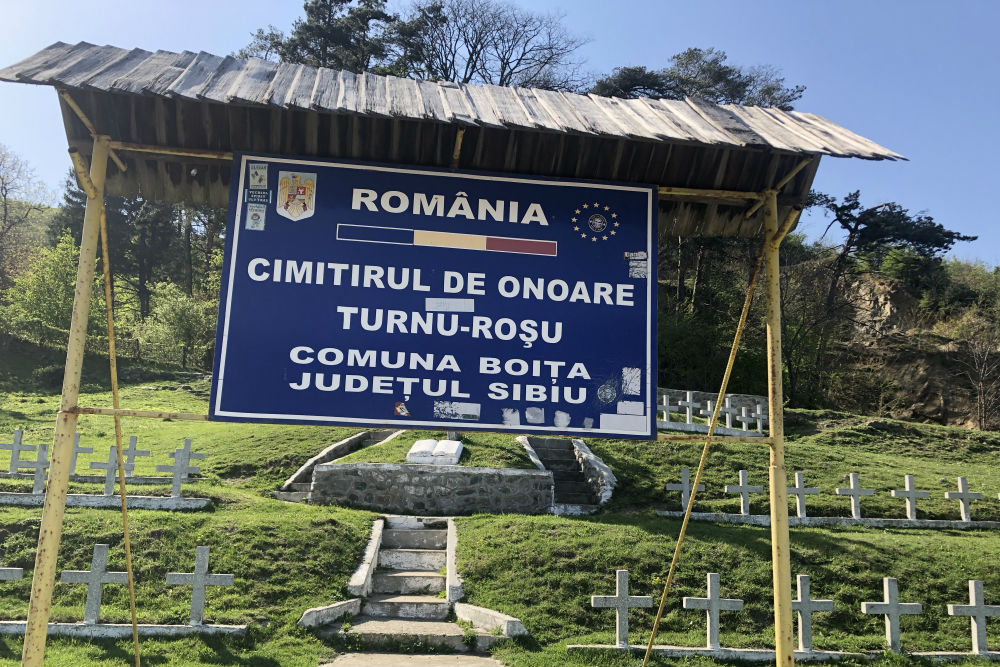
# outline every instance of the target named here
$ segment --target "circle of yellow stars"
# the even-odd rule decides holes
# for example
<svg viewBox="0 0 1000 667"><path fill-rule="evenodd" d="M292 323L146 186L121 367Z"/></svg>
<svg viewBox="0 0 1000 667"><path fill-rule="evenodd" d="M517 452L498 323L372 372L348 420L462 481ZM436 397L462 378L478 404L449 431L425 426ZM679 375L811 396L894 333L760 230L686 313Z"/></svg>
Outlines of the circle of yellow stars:
<svg viewBox="0 0 1000 667"><path fill-rule="evenodd" d="M581 232L581 227L577 223L579 219L576 217L584 213L597 212L610 212L610 206L601 204L596 201L592 203L584 203L578 208L574 210L574 216L570 220L574 225L573 230L580 233L580 237L584 239L590 237L591 242L597 242L599 237L605 241L609 240L610 236L616 236L617 229L605 230L599 235L592 235L586 232ZM611 211L610 216L614 228L620 227L620 223L617 219L617 213Z"/></svg>

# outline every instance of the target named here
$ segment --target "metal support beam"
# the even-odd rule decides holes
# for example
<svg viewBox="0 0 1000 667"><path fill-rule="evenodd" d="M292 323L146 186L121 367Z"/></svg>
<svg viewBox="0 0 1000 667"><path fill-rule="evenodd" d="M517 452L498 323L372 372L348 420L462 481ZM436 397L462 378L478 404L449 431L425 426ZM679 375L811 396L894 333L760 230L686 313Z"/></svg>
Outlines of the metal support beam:
<svg viewBox="0 0 1000 667"><path fill-rule="evenodd" d="M819 158L809 157L800 162L774 186L774 191L781 191L800 171L813 162L813 160ZM764 204L764 199L762 198L753 205L744 215L744 219L750 219Z"/></svg>
<svg viewBox="0 0 1000 667"><path fill-rule="evenodd" d="M146 153L163 156L170 156L227 161L232 161L233 157L232 152L190 148L176 148L167 146L140 144L113 140L108 143L113 148L126 152Z"/></svg>
<svg viewBox="0 0 1000 667"><path fill-rule="evenodd" d="M710 189L687 188L677 187L658 187L658 194L661 199L687 198L694 197L711 199L760 201L762 196L760 193L752 192Z"/></svg>
<svg viewBox="0 0 1000 667"><path fill-rule="evenodd" d="M96 140L99 135L95 126L72 97L67 90L59 90L58 92L61 98L73 112L90 133L92 138ZM109 150L109 156L116 165L120 171L124 172L128 169L125 164L113 150Z"/></svg>
<svg viewBox="0 0 1000 667"><path fill-rule="evenodd" d="M78 401L89 311L96 261L97 246L109 149L107 136L95 136L89 176L96 192L87 199L83 228L60 406L56 421L48 483L43 506L22 657L23 667L42 667L43 660L69 479L74 437L78 418L75 409Z"/></svg>
<svg viewBox="0 0 1000 667"><path fill-rule="evenodd" d="M772 189L764 192L765 235L764 254L766 270L768 384L770 444L769 479L776 663L778 667L794 666L793 617L791 599L790 542L788 518L787 475L784 459L783 405L779 250L780 240L778 222L777 191Z"/></svg>
<svg viewBox="0 0 1000 667"><path fill-rule="evenodd" d="M465 132L465 128L460 127L457 131L453 152L450 164L450 168L455 169L459 168L460 156Z"/></svg>

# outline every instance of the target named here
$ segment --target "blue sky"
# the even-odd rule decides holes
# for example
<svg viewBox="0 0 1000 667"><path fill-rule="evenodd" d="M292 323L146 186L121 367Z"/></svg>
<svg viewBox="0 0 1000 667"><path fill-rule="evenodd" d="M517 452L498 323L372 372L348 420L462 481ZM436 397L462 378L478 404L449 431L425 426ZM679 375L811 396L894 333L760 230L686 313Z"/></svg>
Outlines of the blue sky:
<svg viewBox="0 0 1000 667"><path fill-rule="evenodd" d="M563 11L567 28L592 40L580 51L589 71L600 74L620 65L664 66L669 56L690 46L725 49L734 64L772 64L782 69L788 84L804 84L808 89L796 108L825 116L910 158L910 162L879 162L824 158L814 188L837 196L859 188L866 204L895 201L914 212L925 211L948 228L979 236L979 241L957 245L955 255L1000 266L1000 216L993 205L1000 139L996 118L1000 100L998 80L1000 3L992 0L902 0L758 1L519 0L537 11ZM7 66L57 41L85 41L131 48L207 51L223 55L245 45L254 29L272 23L285 29L301 12L301 0L248 0L228 2L130 0L90 3L38 0L28 3L6 3L0 30L0 65ZM51 189L58 190L70 165L55 94L52 88L0 83L0 141L30 161ZM813 214L799 226L812 237L820 236L828 221Z"/></svg>

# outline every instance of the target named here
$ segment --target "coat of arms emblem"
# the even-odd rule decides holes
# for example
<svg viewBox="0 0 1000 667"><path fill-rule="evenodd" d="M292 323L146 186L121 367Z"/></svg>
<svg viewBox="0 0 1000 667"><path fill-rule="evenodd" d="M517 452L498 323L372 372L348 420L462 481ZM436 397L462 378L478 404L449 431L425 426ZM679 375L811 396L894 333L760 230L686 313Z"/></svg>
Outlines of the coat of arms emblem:
<svg viewBox="0 0 1000 667"><path fill-rule="evenodd" d="M312 216L315 210L316 173L309 173L280 171L279 175L276 208L279 215L292 220L301 220Z"/></svg>

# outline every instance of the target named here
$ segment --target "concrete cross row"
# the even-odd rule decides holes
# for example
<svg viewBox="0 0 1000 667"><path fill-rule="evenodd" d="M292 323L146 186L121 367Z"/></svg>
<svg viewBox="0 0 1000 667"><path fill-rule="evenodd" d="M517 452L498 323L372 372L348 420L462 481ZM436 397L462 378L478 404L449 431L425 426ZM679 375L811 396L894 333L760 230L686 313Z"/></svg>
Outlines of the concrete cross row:
<svg viewBox="0 0 1000 667"><path fill-rule="evenodd" d="M110 572L106 571L109 545L105 544L97 544L94 548L91 571L72 571L64 570L61 574L60 581L67 583L87 583L87 594L85 606L84 623L90 625L96 624L98 620L104 584L128 584L127 573L123 572Z"/></svg>
<svg viewBox="0 0 1000 667"><path fill-rule="evenodd" d="M810 576L799 574L797 578L798 599L792 602L792 608L797 614L799 623L798 628L799 651L809 652L813 651L812 642L812 624L811 617L814 612L830 612L834 610L834 604L833 600L811 599Z"/></svg>
<svg viewBox="0 0 1000 667"><path fill-rule="evenodd" d="M983 654L988 653L986 633L986 618L1000 616L1000 605L986 605L984 599L984 582L977 580L969 580L969 605L961 605L947 604L948 615L955 616L970 616L972 640L972 652L976 654Z"/></svg>
<svg viewBox="0 0 1000 667"><path fill-rule="evenodd" d="M664 486L667 491L681 491L681 499L682 511L687 509L690 500L692 487L690 477L690 473L689 468L685 467L681 469L681 484L669 483ZM704 484L698 484L697 491L705 491Z"/></svg>
<svg viewBox="0 0 1000 667"><path fill-rule="evenodd" d="M196 551L195 571L191 573L167 573L166 585L192 585L192 597L190 619L190 624L194 626L203 625L205 600L205 590L207 586L229 586L234 585L234 574L208 574L210 546L197 546Z"/></svg>
<svg viewBox="0 0 1000 667"><path fill-rule="evenodd" d="M860 499L863 496L870 496L874 495L874 489L860 488L859 479L859 473L853 472L849 474L849 488L839 488L835 489L835 494L850 496L851 500L852 517L857 520L862 518L861 512Z"/></svg>
<svg viewBox="0 0 1000 667"><path fill-rule="evenodd" d="M891 497L901 497L906 499L906 506L907 518L911 520L917 520L915 500L921 498L929 498L929 492L923 491L919 491L914 488L914 476L907 474L904 479L904 490L891 490Z"/></svg>
<svg viewBox="0 0 1000 667"><path fill-rule="evenodd" d="M706 610L707 628L707 648L712 649L720 649L719 630L720 623L719 618L720 611L739 611L743 609L744 604L743 600L735 599L725 599L720 597L720 574L711 572L707 576L707 598L683 597L682 602L683 609L702 609Z"/></svg>
<svg viewBox="0 0 1000 667"><path fill-rule="evenodd" d="M819 489L815 487L804 487L804 472L795 472L795 487L787 487L787 494L796 496L796 502L797 516L800 518L807 518L806 501L805 495L814 495L819 493Z"/></svg>
<svg viewBox="0 0 1000 667"><path fill-rule="evenodd" d="M753 493L759 493L763 492L763 486L757 486L749 485L748 480L748 470L740 470L738 474L739 478L739 485L726 485L724 489L725 493L735 493L740 495L741 507L741 515L750 515L750 495Z"/></svg>
<svg viewBox="0 0 1000 667"><path fill-rule="evenodd" d="M900 631L900 615L917 615L922 613L922 605L918 603L900 603L898 597L898 586L896 578L883 577L884 600L880 602L862 602L861 609L863 614L880 615L885 615L886 639L890 650L897 653L901 652Z"/></svg>
<svg viewBox="0 0 1000 667"><path fill-rule="evenodd" d="M616 594L612 596L591 596L591 606L595 608L614 608L616 612L616 645L620 647L627 647L629 628L628 617L629 609L635 607L648 608L653 606L653 598L648 596L629 596L629 570L616 570Z"/></svg>
<svg viewBox="0 0 1000 667"><path fill-rule="evenodd" d="M983 493L969 492L966 477L957 477L958 488L958 492L945 492L945 498L959 500L960 504L961 520L967 522L971 521L971 512L970 501L984 498Z"/></svg>

